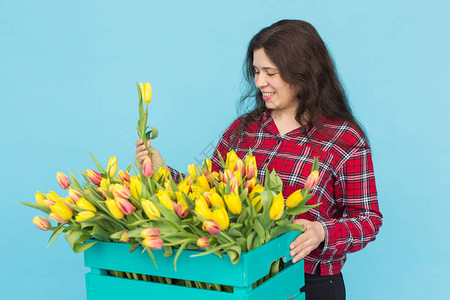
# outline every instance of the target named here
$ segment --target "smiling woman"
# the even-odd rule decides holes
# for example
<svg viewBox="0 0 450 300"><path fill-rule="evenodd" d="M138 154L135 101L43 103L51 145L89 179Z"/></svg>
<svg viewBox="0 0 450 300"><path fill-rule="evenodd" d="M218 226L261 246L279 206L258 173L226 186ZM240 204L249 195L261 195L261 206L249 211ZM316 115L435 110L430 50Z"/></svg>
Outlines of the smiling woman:
<svg viewBox="0 0 450 300"><path fill-rule="evenodd" d="M283 182L283 195L285 199L304 185L313 167L314 158L319 157L320 170L314 180L315 186L313 190L315 194L307 203L321 205L295 218L294 223L303 225L305 232L297 237L289 246L294 263L304 259L306 278L306 283L303 289L306 293L306 299L345 299L345 288L341 271L348 253L360 250L376 237L382 222L382 216L379 210L370 148L363 131L354 117L337 76L333 62L324 43L312 25L306 22L297 20L282 20L262 30L251 39L247 50L244 75L248 82L249 90L242 98L242 102L251 101L254 105L253 109L240 117L226 130L218 144L212 158L212 171L220 170L221 165L218 153L225 157L227 152L234 149L240 159L245 159L251 148L258 167L257 174L259 181L264 182L267 170L275 170ZM136 159L141 161L148 154L141 142L137 141ZM158 151L148 145L156 164L163 161ZM180 178L178 172L164 164L164 168L170 170L174 179Z"/></svg>

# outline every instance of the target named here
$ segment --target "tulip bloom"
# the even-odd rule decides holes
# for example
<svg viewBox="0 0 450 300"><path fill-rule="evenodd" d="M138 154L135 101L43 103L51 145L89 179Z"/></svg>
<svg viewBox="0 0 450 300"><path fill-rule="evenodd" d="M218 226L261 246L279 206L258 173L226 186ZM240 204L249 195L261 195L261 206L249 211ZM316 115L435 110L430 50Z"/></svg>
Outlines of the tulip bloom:
<svg viewBox="0 0 450 300"><path fill-rule="evenodd" d="M131 239L126 236L129 231L130 230L126 230L122 232L121 236L120 241L125 242L127 242Z"/></svg>
<svg viewBox="0 0 450 300"><path fill-rule="evenodd" d="M197 239L197 246L201 248L206 248L209 244L209 239L206 237L202 237Z"/></svg>
<svg viewBox="0 0 450 300"><path fill-rule="evenodd" d="M63 198L57 194L55 193L57 192L51 191L49 193L45 195L47 199L52 201L55 202Z"/></svg>
<svg viewBox="0 0 450 300"><path fill-rule="evenodd" d="M234 164L234 169L231 171L235 172L238 171L242 174L245 173L245 166L241 159L238 158L236 161L235 166Z"/></svg>
<svg viewBox="0 0 450 300"><path fill-rule="evenodd" d="M44 207L45 205L48 209L49 208L57 202L49 199L44 199L43 201Z"/></svg>
<svg viewBox="0 0 450 300"><path fill-rule="evenodd" d="M121 219L125 216L124 215L117 205L115 200L109 198L105 200L105 203L108 209L115 219Z"/></svg>
<svg viewBox="0 0 450 300"><path fill-rule="evenodd" d="M178 184L178 190L188 195L191 190L191 188L189 180L187 178L183 180Z"/></svg>
<svg viewBox="0 0 450 300"><path fill-rule="evenodd" d="M97 210L95 206L90 202L84 198L80 198L76 203L76 204L80 209L93 211L96 212Z"/></svg>
<svg viewBox="0 0 450 300"><path fill-rule="evenodd" d="M157 250L162 248L163 246L163 242L161 238L157 237L150 237L152 238L147 238L143 240L142 244L146 247L148 248Z"/></svg>
<svg viewBox="0 0 450 300"><path fill-rule="evenodd" d="M75 220L78 221L84 221L92 218L96 215L91 211L81 211L83 212L79 212L75 217Z"/></svg>
<svg viewBox="0 0 450 300"><path fill-rule="evenodd" d="M102 175L94 170L86 170L85 175L86 173L86 175L92 183L93 184L98 186L101 183Z"/></svg>
<svg viewBox="0 0 450 300"><path fill-rule="evenodd" d="M212 169L212 163L210 158L206 158L203 163L202 168L204 174L206 173L208 173L206 174L211 173Z"/></svg>
<svg viewBox="0 0 450 300"><path fill-rule="evenodd" d="M130 188L125 185L115 184L114 188L112 192L115 198L117 198L128 199L131 195Z"/></svg>
<svg viewBox="0 0 450 300"><path fill-rule="evenodd" d="M226 169L233 171L235 171L235 165L237 161L239 158L235 152L236 151L232 150L231 151L227 153L226 162Z"/></svg>
<svg viewBox="0 0 450 300"><path fill-rule="evenodd" d="M40 192L39 191L35 193L35 199L38 204L45 206L44 201L45 200L44 195Z"/></svg>
<svg viewBox="0 0 450 300"><path fill-rule="evenodd" d="M133 213L136 209L137 208L127 200L122 198L116 198L115 200L117 205L122 212L123 213L126 215L129 215Z"/></svg>
<svg viewBox="0 0 450 300"><path fill-rule="evenodd" d="M282 193L279 193L273 200L269 213L271 219L276 220L280 219L284 211L284 199Z"/></svg>
<svg viewBox="0 0 450 300"><path fill-rule="evenodd" d="M188 166L188 172L189 176L192 180L196 180L197 176L197 172L195 164L191 164L189 165Z"/></svg>
<svg viewBox="0 0 450 300"><path fill-rule="evenodd" d="M248 188L248 192L251 193L254 187L256 186L257 182L255 177L254 177L250 179L245 182L244 188Z"/></svg>
<svg viewBox="0 0 450 300"><path fill-rule="evenodd" d="M239 182L238 177L233 177L230 182L230 188L232 193L234 193L238 194Z"/></svg>
<svg viewBox="0 0 450 300"><path fill-rule="evenodd" d="M213 212L213 216L212 220L218 223L222 231L228 228L229 224L229 217L227 212L225 208L223 207L218 208L220 209L215 209Z"/></svg>
<svg viewBox="0 0 450 300"><path fill-rule="evenodd" d="M225 204L222 198L218 193L214 192L214 194L213 192L209 198L212 207L213 206L225 208Z"/></svg>
<svg viewBox="0 0 450 300"><path fill-rule="evenodd" d="M117 158L113 156L111 157L110 157L108 161L107 172L110 178L114 177L116 175L117 169Z"/></svg>
<svg viewBox="0 0 450 300"><path fill-rule="evenodd" d="M147 199L141 199L141 204L145 213L150 220L159 220L155 217L160 217L160 212L153 202Z"/></svg>
<svg viewBox="0 0 450 300"><path fill-rule="evenodd" d="M159 190L156 195L160 203L162 204L169 209L173 211L174 209L172 203L172 201L169 196L167 192Z"/></svg>
<svg viewBox="0 0 450 300"><path fill-rule="evenodd" d="M287 207L292 208L297 206L299 202L303 200L303 198L301 194L302 190L300 189L296 191L287 198L286 203L285 203Z"/></svg>
<svg viewBox="0 0 450 300"><path fill-rule="evenodd" d="M202 175L197 178L196 185L201 187L203 190L208 191L211 189L208 181L205 175Z"/></svg>
<svg viewBox="0 0 450 300"><path fill-rule="evenodd" d="M153 175L153 166L151 161L149 157L147 156L146 155L142 164L142 172L145 177L149 177Z"/></svg>
<svg viewBox="0 0 450 300"><path fill-rule="evenodd" d="M258 213L262 208L261 197L260 193L261 194L264 190L264 189L261 185L257 184L249 195L249 199L251 200L251 203L255 208ZM258 193L258 196L255 195Z"/></svg>
<svg viewBox="0 0 450 300"><path fill-rule="evenodd" d="M141 195L142 191L142 184L140 180L136 177L132 177L134 178L130 178L130 187L129 187L131 195L132 196L136 199Z"/></svg>
<svg viewBox="0 0 450 300"><path fill-rule="evenodd" d="M147 238L151 238L160 237L160 230L157 228L147 228L141 231L141 235L144 239Z"/></svg>
<svg viewBox="0 0 450 300"><path fill-rule="evenodd" d="M213 221L206 220L208 221L204 221L203 224L202 228L206 231L212 235L216 235L219 234L221 230L220 226L217 222Z"/></svg>
<svg viewBox="0 0 450 300"><path fill-rule="evenodd" d="M240 214L242 210L242 204L240 199L238 195L234 193L229 194L231 195L224 195L225 202L229 211L233 213L234 214Z"/></svg>
<svg viewBox="0 0 450 300"><path fill-rule="evenodd" d="M245 159L245 174L247 175L247 179L257 178L257 169L256 158L253 156L247 156Z"/></svg>
<svg viewBox="0 0 450 300"><path fill-rule="evenodd" d="M73 214L73 213L69 208L62 200L58 200L56 203L50 206L51 211L62 219L66 221L72 218Z"/></svg>
<svg viewBox="0 0 450 300"><path fill-rule="evenodd" d="M227 183L232 180L235 176L235 174L230 170L225 170L223 176L223 182L226 183Z"/></svg>
<svg viewBox="0 0 450 300"><path fill-rule="evenodd" d="M169 174L169 171L168 171L162 167L161 167L156 171L155 178L157 182L158 180L159 182L160 178L164 178L164 179L168 178Z"/></svg>
<svg viewBox="0 0 450 300"><path fill-rule="evenodd" d="M57 180L59 184L63 189L67 189L71 186L71 182L69 178L63 173L61 172L57 172Z"/></svg>
<svg viewBox="0 0 450 300"><path fill-rule="evenodd" d="M305 188L309 190L313 190L316 185L318 181L319 175L319 173L316 169L314 172L313 170L307 178L305 182Z"/></svg>
<svg viewBox="0 0 450 300"><path fill-rule="evenodd" d="M213 214L209 208L204 206L196 206L195 208L195 212L203 218L207 220L212 220L213 218Z"/></svg>
<svg viewBox="0 0 450 300"><path fill-rule="evenodd" d="M129 184L131 177L129 173L125 171L119 170L119 178L123 183L128 182Z"/></svg>
<svg viewBox="0 0 450 300"><path fill-rule="evenodd" d="M49 214L49 217L61 224L67 223L67 220L65 220L58 215L52 212L52 213Z"/></svg>
<svg viewBox="0 0 450 300"><path fill-rule="evenodd" d="M151 100L152 98L152 88L150 84L151 83L140 83L141 92L143 101L148 104Z"/></svg>
<svg viewBox="0 0 450 300"><path fill-rule="evenodd" d="M32 223L33 223L40 229L46 232L51 225L48 219L42 216L37 216L33 218Z"/></svg>
<svg viewBox="0 0 450 300"><path fill-rule="evenodd" d="M69 189L69 197L75 202L76 202L82 197L82 193L78 191L73 189Z"/></svg>

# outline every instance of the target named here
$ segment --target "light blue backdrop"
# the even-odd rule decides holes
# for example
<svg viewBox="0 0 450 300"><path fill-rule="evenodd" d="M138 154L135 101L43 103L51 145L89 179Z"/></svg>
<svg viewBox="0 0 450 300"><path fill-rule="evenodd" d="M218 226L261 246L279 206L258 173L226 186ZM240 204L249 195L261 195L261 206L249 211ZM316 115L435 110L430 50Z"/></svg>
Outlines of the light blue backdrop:
<svg viewBox="0 0 450 300"><path fill-rule="evenodd" d="M149 123L160 129L160 136L154 143L171 165L183 170L218 140L218 136L236 116L235 104L240 95L241 67L247 44L252 36L263 27L283 18L303 19L312 23L329 46L355 112L366 128L372 145L380 205L385 221L376 241L358 253L350 254L343 270L349 299L442 299L447 297L450 255L448 239L450 160L448 87L450 83L449 6L446 1L322 1L253 1L56 1L0 1L0 62L1 190L0 278L3 299L85 299L83 256L73 253L63 238L47 249L49 233L37 230L30 221L38 212L21 205L17 201L33 201L36 190L62 192L54 178L57 171L94 169L89 154L91 150L104 165L110 155L116 155L123 169L133 160L137 115L136 81L150 81L154 90Z"/></svg>

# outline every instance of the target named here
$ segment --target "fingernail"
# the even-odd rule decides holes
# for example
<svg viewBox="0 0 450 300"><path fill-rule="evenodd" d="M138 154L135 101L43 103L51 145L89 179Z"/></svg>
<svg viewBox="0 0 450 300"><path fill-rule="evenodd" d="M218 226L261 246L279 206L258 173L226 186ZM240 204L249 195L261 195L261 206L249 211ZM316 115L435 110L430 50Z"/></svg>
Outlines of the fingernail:
<svg viewBox="0 0 450 300"><path fill-rule="evenodd" d="M291 244L290 247L290 249L293 249L294 247L295 246Z"/></svg>
<svg viewBox="0 0 450 300"><path fill-rule="evenodd" d="M292 263L294 263L294 264L298 261L295 259L296 258L292 259Z"/></svg>
<svg viewBox="0 0 450 300"><path fill-rule="evenodd" d="M290 256L294 256L294 252L292 250L290 253Z"/></svg>

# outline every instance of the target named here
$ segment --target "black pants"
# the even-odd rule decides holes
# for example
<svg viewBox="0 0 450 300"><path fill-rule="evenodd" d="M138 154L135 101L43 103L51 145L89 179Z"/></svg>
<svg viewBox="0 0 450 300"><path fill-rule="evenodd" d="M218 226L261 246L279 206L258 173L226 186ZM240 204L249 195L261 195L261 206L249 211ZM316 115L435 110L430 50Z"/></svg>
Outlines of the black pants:
<svg viewBox="0 0 450 300"><path fill-rule="evenodd" d="M336 275L325 276L306 274L305 272L305 285L300 291L305 292L306 296L306 300L345 300L345 287L343 279L342 273L334 274Z"/></svg>

